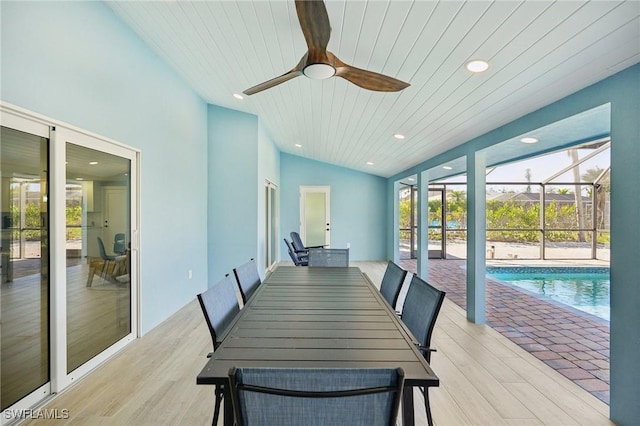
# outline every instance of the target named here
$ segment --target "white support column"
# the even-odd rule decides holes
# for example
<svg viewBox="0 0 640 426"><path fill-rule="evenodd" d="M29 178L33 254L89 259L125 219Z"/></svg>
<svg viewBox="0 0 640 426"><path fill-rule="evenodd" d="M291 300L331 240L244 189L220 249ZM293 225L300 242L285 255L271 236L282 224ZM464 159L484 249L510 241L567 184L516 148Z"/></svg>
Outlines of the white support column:
<svg viewBox="0 0 640 426"><path fill-rule="evenodd" d="M486 322L486 270L485 266L486 260L485 248L486 244L486 161L484 153L477 152L473 155L467 156L467 210L468 216L467 227L468 231L467 240L467 319L474 323L482 324Z"/></svg>
<svg viewBox="0 0 640 426"><path fill-rule="evenodd" d="M417 272L418 276L425 280L428 280L428 196L429 192L428 187L428 171L425 171L418 173L418 188L417 227L418 225L417 234L418 243L417 262Z"/></svg>

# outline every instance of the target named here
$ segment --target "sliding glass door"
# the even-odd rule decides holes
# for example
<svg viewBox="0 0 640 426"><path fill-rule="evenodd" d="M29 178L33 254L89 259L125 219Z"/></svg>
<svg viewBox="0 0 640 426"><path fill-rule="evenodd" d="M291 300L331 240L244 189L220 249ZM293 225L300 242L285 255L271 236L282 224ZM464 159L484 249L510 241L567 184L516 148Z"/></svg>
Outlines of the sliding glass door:
<svg viewBox="0 0 640 426"><path fill-rule="evenodd" d="M277 242L278 238L277 233L277 225L278 221L277 214L277 186L273 183L267 180L265 183L265 269L270 270L274 267L277 261Z"/></svg>
<svg viewBox="0 0 640 426"><path fill-rule="evenodd" d="M137 170L138 152L114 142L57 124L48 119L0 105L0 398L3 414L0 425L16 420L49 394L62 391L134 339L137 333L137 261L138 257Z"/></svg>
<svg viewBox="0 0 640 426"><path fill-rule="evenodd" d="M0 201L1 205L0 264L1 279L0 296L0 359L1 409L4 410L39 389L48 394L50 349L49 344L49 297L50 293L48 236L49 225L48 202L48 148L47 129L29 129L39 135L2 126L0 130Z"/></svg>
<svg viewBox="0 0 640 426"><path fill-rule="evenodd" d="M131 333L131 304L130 267L130 176L131 162L128 158L66 142L66 266L67 284L66 289L67 311L67 371L71 372L126 336Z"/></svg>

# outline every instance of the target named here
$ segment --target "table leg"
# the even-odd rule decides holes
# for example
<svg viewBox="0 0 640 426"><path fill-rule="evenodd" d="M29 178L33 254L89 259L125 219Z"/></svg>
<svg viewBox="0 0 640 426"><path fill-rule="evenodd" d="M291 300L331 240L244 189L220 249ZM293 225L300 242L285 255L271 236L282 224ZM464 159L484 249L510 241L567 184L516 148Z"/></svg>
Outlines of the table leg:
<svg viewBox="0 0 640 426"><path fill-rule="evenodd" d="M232 403L230 391L230 386L225 384L224 389L224 395L223 399L224 405L224 414L223 418L224 422L224 426L234 426L233 404Z"/></svg>
<svg viewBox="0 0 640 426"><path fill-rule="evenodd" d="M402 403L402 412L403 426L414 426L415 422L414 415L413 386L406 386L403 388Z"/></svg>

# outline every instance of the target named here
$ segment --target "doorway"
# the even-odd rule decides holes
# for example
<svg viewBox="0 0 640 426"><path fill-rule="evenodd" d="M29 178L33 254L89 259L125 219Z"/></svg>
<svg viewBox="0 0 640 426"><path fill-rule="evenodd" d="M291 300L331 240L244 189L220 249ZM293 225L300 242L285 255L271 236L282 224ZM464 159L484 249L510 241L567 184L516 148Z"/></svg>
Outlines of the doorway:
<svg viewBox="0 0 640 426"><path fill-rule="evenodd" d="M303 241L306 246L321 246L330 247L331 241L330 200L330 186L300 186L300 235Z"/></svg>

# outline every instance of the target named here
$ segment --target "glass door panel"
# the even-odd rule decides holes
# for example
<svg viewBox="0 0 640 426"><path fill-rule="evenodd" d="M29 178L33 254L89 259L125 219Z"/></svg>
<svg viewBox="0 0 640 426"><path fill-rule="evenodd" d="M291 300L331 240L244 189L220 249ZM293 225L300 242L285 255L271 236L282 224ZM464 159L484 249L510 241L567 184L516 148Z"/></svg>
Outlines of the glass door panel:
<svg viewBox="0 0 640 426"><path fill-rule="evenodd" d="M305 246L330 246L330 187L326 186L309 187L301 186L301 237Z"/></svg>
<svg viewBox="0 0 640 426"><path fill-rule="evenodd" d="M1 281L0 294L0 309L2 321L0 327L0 359L1 409L4 410L50 381L49 367L49 254L48 243L49 227L48 198L48 139L2 126L0 138L0 199L1 203L0 260Z"/></svg>
<svg viewBox="0 0 640 426"><path fill-rule="evenodd" d="M324 245L325 241L325 226L326 222L325 211L325 198L323 193L308 193L306 199L307 206L305 219L306 225L306 245Z"/></svg>
<svg viewBox="0 0 640 426"><path fill-rule="evenodd" d="M276 206L276 188L270 185L269 192L269 251L268 249L269 269L276 261L277 257L276 252L277 242L276 228L277 220L276 213L277 215Z"/></svg>
<svg viewBox="0 0 640 426"><path fill-rule="evenodd" d="M67 306L67 372L71 372L132 332L131 325L131 261L130 250L131 234L130 181L131 161L126 158L66 142L66 226Z"/></svg>
<svg viewBox="0 0 640 426"><path fill-rule="evenodd" d="M265 269L270 270L275 264L277 260L277 255L276 251L277 243L277 219L276 196L277 187L272 183L266 180L265 185Z"/></svg>

